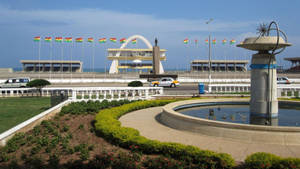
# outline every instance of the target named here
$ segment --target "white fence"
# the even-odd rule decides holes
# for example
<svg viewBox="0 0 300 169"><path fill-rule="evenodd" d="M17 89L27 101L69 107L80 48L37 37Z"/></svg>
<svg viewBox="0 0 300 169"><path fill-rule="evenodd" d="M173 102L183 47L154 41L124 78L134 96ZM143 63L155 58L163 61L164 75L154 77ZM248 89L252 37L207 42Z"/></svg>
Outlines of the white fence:
<svg viewBox="0 0 300 169"><path fill-rule="evenodd" d="M69 96L72 101L77 101L98 100L100 101L105 100L119 100L123 99L134 100L142 100L149 99L153 96L158 95L163 95L163 87L74 87L72 88L42 88L42 96L50 96L54 92L60 92L65 95ZM39 95L38 89L30 88L10 88L8 89L0 89L0 97L8 97L29 96L35 96Z"/></svg>
<svg viewBox="0 0 300 169"><path fill-rule="evenodd" d="M251 88L250 84L211 84L209 85L208 86L208 92L211 93L235 93L250 92L250 86Z"/></svg>
<svg viewBox="0 0 300 169"><path fill-rule="evenodd" d="M123 99L132 100L142 100L149 99L153 96L158 95L162 95L163 93L163 88L161 87L98 87L96 88L90 87L88 88L73 88L72 91L72 98L71 96L72 101L95 100L100 100L98 101L105 100L119 100Z"/></svg>
<svg viewBox="0 0 300 169"><path fill-rule="evenodd" d="M244 93L250 92L251 88L251 85L249 84L210 84L208 87L208 92L211 93L241 93L246 92ZM299 97L300 95L300 85L296 85L290 84L292 85L278 85L277 88L277 97Z"/></svg>

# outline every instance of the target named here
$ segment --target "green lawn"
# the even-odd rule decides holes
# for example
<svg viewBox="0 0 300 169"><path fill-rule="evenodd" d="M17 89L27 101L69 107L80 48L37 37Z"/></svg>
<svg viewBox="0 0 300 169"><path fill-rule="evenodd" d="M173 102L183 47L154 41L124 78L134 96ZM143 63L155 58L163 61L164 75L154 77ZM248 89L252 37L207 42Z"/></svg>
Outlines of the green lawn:
<svg viewBox="0 0 300 169"><path fill-rule="evenodd" d="M50 108L50 98L48 97L25 97L23 98L0 98L0 133L1 133L9 129L26 120Z"/></svg>

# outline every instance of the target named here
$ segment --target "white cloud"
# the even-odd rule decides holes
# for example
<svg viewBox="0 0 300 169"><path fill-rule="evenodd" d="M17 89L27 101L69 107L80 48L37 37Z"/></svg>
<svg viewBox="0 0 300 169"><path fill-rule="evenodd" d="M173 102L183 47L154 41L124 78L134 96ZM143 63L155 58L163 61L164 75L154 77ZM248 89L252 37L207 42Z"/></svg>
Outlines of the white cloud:
<svg viewBox="0 0 300 169"><path fill-rule="evenodd" d="M36 50L31 50L33 45L29 42L33 36L41 35L42 36L84 36L82 37L92 36L96 38L104 36L109 37L114 36L118 38L130 36L134 34L140 34L146 37L151 43L157 37L162 48L166 48L168 51L167 55L168 59L167 64L175 66L178 65L182 67L184 58L188 56L206 56L206 49L204 45L204 40L207 36L209 32L213 32L217 39L230 38L234 38L240 40L253 34L248 31L255 30L257 22L249 21L241 21L237 22L220 20L215 20L211 23L207 25L205 19L192 19L174 18L170 19L162 18L152 15L137 14L98 9L61 10L15 10L8 7L0 6L0 23L2 31L0 34L4 39L19 39L19 42L12 41L11 43L5 42L6 47L4 47L2 53L11 58L15 57L15 60L11 61L14 65L18 64L16 60L33 58L36 54ZM190 37L192 42L194 38L199 40L199 49L195 50L191 50L182 45L182 40L187 37ZM102 47L99 51L102 61L98 61L97 67L104 67L104 62L107 62L104 57L105 51ZM108 42L107 47L112 46L117 47L119 44L109 44ZM42 51L42 55L48 55L48 53ZM219 53L224 53L221 48ZM86 64L91 61L85 60ZM243 34L240 32L248 32Z"/></svg>
<svg viewBox="0 0 300 169"><path fill-rule="evenodd" d="M190 19L168 19L160 18L150 15L135 14L129 13L124 13L113 11L97 9L64 10L15 10L4 7L0 7L0 24L23 24L29 26L42 27L53 26L58 26L56 27L64 26L73 30L80 30L85 29L89 31L106 31L112 33L112 31L126 31L130 32L137 31L149 32L150 31L166 33L167 32L181 32L198 31L202 32L211 31L218 32L240 30L248 27L254 23L252 22L231 22L216 20L208 25L204 24L206 20L198 19L200 20Z"/></svg>

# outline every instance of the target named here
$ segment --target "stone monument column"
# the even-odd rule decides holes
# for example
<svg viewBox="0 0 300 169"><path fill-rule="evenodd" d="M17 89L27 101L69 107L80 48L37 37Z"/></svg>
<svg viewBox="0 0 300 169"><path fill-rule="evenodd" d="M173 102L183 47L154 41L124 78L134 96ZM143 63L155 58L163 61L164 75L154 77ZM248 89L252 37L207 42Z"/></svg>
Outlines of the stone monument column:
<svg viewBox="0 0 300 169"><path fill-rule="evenodd" d="M157 46L157 39L155 39L155 46L153 48L153 60L152 64L153 68L153 74L160 74L160 48L161 47Z"/></svg>
<svg viewBox="0 0 300 169"><path fill-rule="evenodd" d="M278 117L278 110L277 89L277 85L276 62L275 55L271 55L268 51L260 51L260 52L252 56L251 71L251 91L250 110L251 114L263 117ZM271 57L270 68L268 70L270 57ZM268 71L270 74L268 77Z"/></svg>

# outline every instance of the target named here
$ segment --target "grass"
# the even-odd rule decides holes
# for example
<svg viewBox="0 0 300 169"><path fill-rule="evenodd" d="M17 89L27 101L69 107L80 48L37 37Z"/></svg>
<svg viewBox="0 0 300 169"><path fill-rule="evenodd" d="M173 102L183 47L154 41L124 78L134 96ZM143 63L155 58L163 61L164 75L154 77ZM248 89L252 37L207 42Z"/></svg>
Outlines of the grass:
<svg viewBox="0 0 300 169"><path fill-rule="evenodd" d="M297 98L278 98L278 100L282 100L295 101L300 101L300 97L295 97Z"/></svg>
<svg viewBox="0 0 300 169"><path fill-rule="evenodd" d="M1 133L34 116L44 111L49 108L50 108L50 98L48 97L25 97L21 98L0 98L0 133Z"/></svg>

